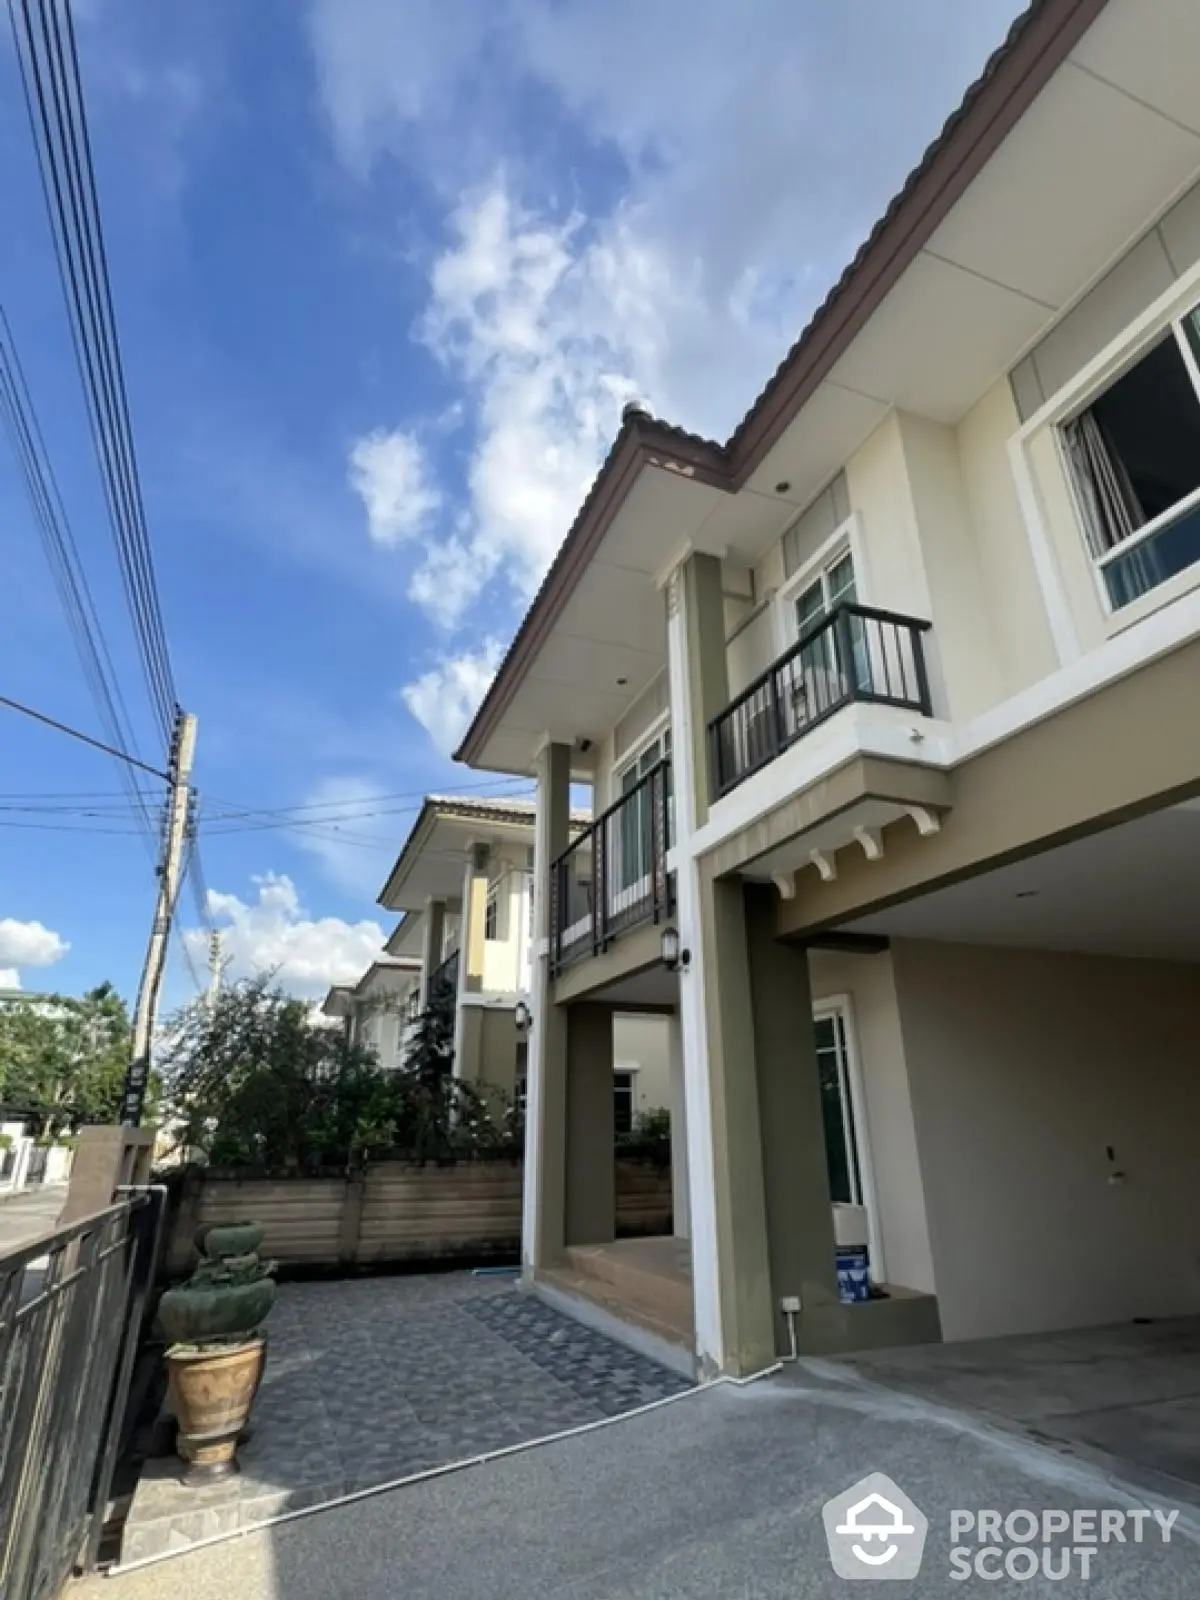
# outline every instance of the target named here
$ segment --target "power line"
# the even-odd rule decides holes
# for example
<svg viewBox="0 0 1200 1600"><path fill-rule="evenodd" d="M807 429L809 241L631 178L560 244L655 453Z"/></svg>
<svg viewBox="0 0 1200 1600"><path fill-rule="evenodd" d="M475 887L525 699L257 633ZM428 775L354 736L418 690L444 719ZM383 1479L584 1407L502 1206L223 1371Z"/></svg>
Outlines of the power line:
<svg viewBox="0 0 1200 1600"><path fill-rule="evenodd" d="M25 715L51 728L103 752L132 767L137 768L165 781L169 781L167 773L151 766L118 749L11 698L0 695L0 704Z"/></svg>
<svg viewBox="0 0 1200 1600"><path fill-rule="evenodd" d="M429 796L425 788L372 795L357 801L338 801L310 802L300 805L281 807L253 808L216 797L217 803L230 808L224 813L213 813L214 818L282 816L286 813L305 812L326 808L343 808L351 806L378 806L380 802L392 800L423 800ZM492 779L481 783L456 786L455 795L493 791L498 798L508 796L518 798L517 789L532 789L530 780L514 777ZM374 811L370 812L346 812L346 816L388 814Z"/></svg>
<svg viewBox="0 0 1200 1600"><path fill-rule="evenodd" d="M105 249L74 27L69 4L50 0L9 0L9 12L55 253L128 608L148 688L164 740L169 740L176 697L147 527Z"/></svg>
<svg viewBox="0 0 1200 1600"><path fill-rule="evenodd" d="M139 814L151 847L153 830L145 800L126 762L131 750L140 758L128 712L44 440L7 317L0 304L0 407L25 484L42 545L84 676L104 729L120 756L118 764L128 804Z"/></svg>

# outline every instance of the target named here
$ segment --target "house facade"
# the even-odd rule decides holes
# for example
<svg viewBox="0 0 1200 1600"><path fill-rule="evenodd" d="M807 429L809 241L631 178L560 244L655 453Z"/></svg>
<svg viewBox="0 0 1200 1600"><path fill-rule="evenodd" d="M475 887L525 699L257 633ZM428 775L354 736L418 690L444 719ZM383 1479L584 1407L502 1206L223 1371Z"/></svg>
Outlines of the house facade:
<svg viewBox="0 0 1200 1600"><path fill-rule="evenodd" d="M355 984L332 986L322 1006L324 1016L342 1021L349 1041L373 1050L381 1066L392 1070L402 1064L416 1014L421 980L421 961L412 957L385 953L372 964Z"/></svg>
<svg viewBox="0 0 1200 1600"><path fill-rule="evenodd" d="M532 971L534 803L517 799L429 796L380 894L379 905L403 915L385 948L386 967L373 966L353 992L366 1002L366 1013L386 1032L387 1020L372 1012L373 975L402 965L407 975L396 995L396 1060L402 1059L417 1017L430 1005L444 1004L453 1014L455 1076L519 1099L525 1095ZM616 1017L610 1089L615 1134L632 1132L641 1115L668 1105L667 1020L659 1014L635 1012ZM579 833L588 819L576 815L570 826Z"/></svg>
<svg viewBox="0 0 1200 1600"><path fill-rule="evenodd" d="M1039 0L1024 14L728 442L704 441L628 406L617 438L458 753L471 768L537 778L524 1263L529 1280L589 1301L588 1261L614 1279L611 1142L602 1089L615 1059L613 1016L638 1008L666 1018L679 1085L672 1107L678 1249L660 1259L664 1304L686 1284L686 1313L665 1330L702 1374L755 1372L789 1349L836 1351L1200 1312L1198 1172L1190 1136L1200 1109L1200 747L1194 733L1200 661L1200 10L1175 0ZM837 1275L838 1246L867 1248L872 1295L851 1303ZM572 834L570 790L591 785L595 820ZM630 1276L628 1322L651 1321Z"/></svg>

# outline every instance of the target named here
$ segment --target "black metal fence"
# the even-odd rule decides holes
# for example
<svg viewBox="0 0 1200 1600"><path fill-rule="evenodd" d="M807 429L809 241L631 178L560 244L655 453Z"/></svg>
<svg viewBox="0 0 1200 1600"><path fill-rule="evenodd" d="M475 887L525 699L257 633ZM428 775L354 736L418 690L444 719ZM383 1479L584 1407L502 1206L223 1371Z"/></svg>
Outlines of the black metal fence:
<svg viewBox="0 0 1200 1600"><path fill-rule="evenodd" d="M652 768L573 842L551 866L551 967L556 971L583 955L600 953L618 935L641 922L662 920L671 913L671 887L666 866L666 854L671 842L672 789L670 761L662 761Z"/></svg>
<svg viewBox="0 0 1200 1600"><path fill-rule="evenodd" d="M161 1191L141 1191L107 1210L60 1229L0 1259L0 1600L56 1600L70 1573L95 1566L122 1431L131 1375L156 1258L162 1219Z"/></svg>
<svg viewBox="0 0 1200 1600"><path fill-rule="evenodd" d="M844 705L854 701L879 703L930 714L931 704L921 635L931 627L928 622L855 604L841 604L801 635L800 639L710 723L710 742L715 794L723 796Z"/></svg>
<svg viewBox="0 0 1200 1600"><path fill-rule="evenodd" d="M451 1010L456 1006L459 975L460 951L455 949L430 976L427 987L427 1005L431 1008L438 1006L449 1006Z"/></svg>

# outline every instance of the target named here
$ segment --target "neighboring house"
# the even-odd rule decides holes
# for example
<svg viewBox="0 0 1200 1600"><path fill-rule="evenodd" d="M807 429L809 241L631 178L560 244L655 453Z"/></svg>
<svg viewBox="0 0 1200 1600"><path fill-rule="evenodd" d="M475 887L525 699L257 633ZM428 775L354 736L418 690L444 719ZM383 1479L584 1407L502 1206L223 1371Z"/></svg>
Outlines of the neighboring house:
<svg viewBox="0 0 1200 1600"><path fill-rule="evenodd" d="M349 1040L374 1050L381 1065L391 1068L401 1065L411 1023L416 1013L421 977L421 962L412 958L381 957L370 966L356 984L331 987L321 1009L325 1016L342 1020Z"/></svg>
<svg viewBox="0 0 1200 1600"><path fill-rule="evenodd" d="M453 995L456 1075L472 1082L492 1085L513 1096L524 1096L527 1048L520 1022L530 1007L534 803L529 801L429 796L379 897L381 907L404 914L386 947L388 955L415 963L413 1015L439 990ZM667 1105L667 1026L665 1017L635 1013L617 1018L617 1055L609 1065L616 1129L629 1132L637 1115ZM584 831L590 818L577 814L569 824L575 833Z"/></svg>
<svg viewBox="0 0 1200 1600"><path fill-rule="evenodd" d="M800 1348L813 1351L1040 1330L1200 1312L1196 1130L1200 1119L1200 224L1200 7L1132 0L1039 0L1016 26L729 441L714 445L632 408L457 755L472 769L537 777L535 923L524 1249L527 1275L558 1287L613 1237L610 1134L596 1086L618 1058L610 1017L634 1004L667 1008L683 1081L674 1152L688 1169L676 1229L692 1241L661 1261L690 1282L694 1320L677 1330L703 1371L752 1372L788 1348L783 1299L798 1301ZM843 1304L835 1274L835 1241L868 1241L880 1298ZM598 817L572 837L570 785L591 784Z"/></svg>

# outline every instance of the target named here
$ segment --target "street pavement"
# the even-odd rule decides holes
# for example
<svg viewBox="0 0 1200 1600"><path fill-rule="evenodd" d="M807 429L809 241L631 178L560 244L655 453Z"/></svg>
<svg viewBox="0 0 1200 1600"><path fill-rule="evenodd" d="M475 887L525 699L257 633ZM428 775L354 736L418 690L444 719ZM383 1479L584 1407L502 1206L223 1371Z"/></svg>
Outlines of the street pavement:
<svg viewBox="0 0 1200 1600"><path fill-rule="evenodd" d="M0 1257L17 1250L40 1235L53 1231L67 1196L67 1185L52 1185L23 1191L0 1199Z"/></svg>
<svg viewBox="0 0 1200 1600"><path fill-rule="evenodd" d="M886 1473L929 1520L923 1567L909 1591L929 1600L967 1594L1038 1597L1078 1594L1097 1600L1192 1600L1200 1590L1200 1512L1124 1486L1099 1468L914 1397L897 1394L819 1364L747 1386L706 1388L604 1427L251 1533L116 1577L91 1579L74 1590L75 1600L236 1600L560 1600L829 1600L846 1592L827 1552L821 1507L871 1473ZM1069 1537L1052 1532L1047 1560L1061 1580L1043 1575L1043 1518L1049 1511L1052 1529L1069 1520ZM1176 1512L1168 1543L1152 1517L1128 1518L1130 1510ZM974 1532L983 1510L998 1513L983 1541ZM1016 1511L1031 1514L1014 1520L1007 1540L1003 1519ZM952 1514L963 1530L952 1543Z"/></svg>

